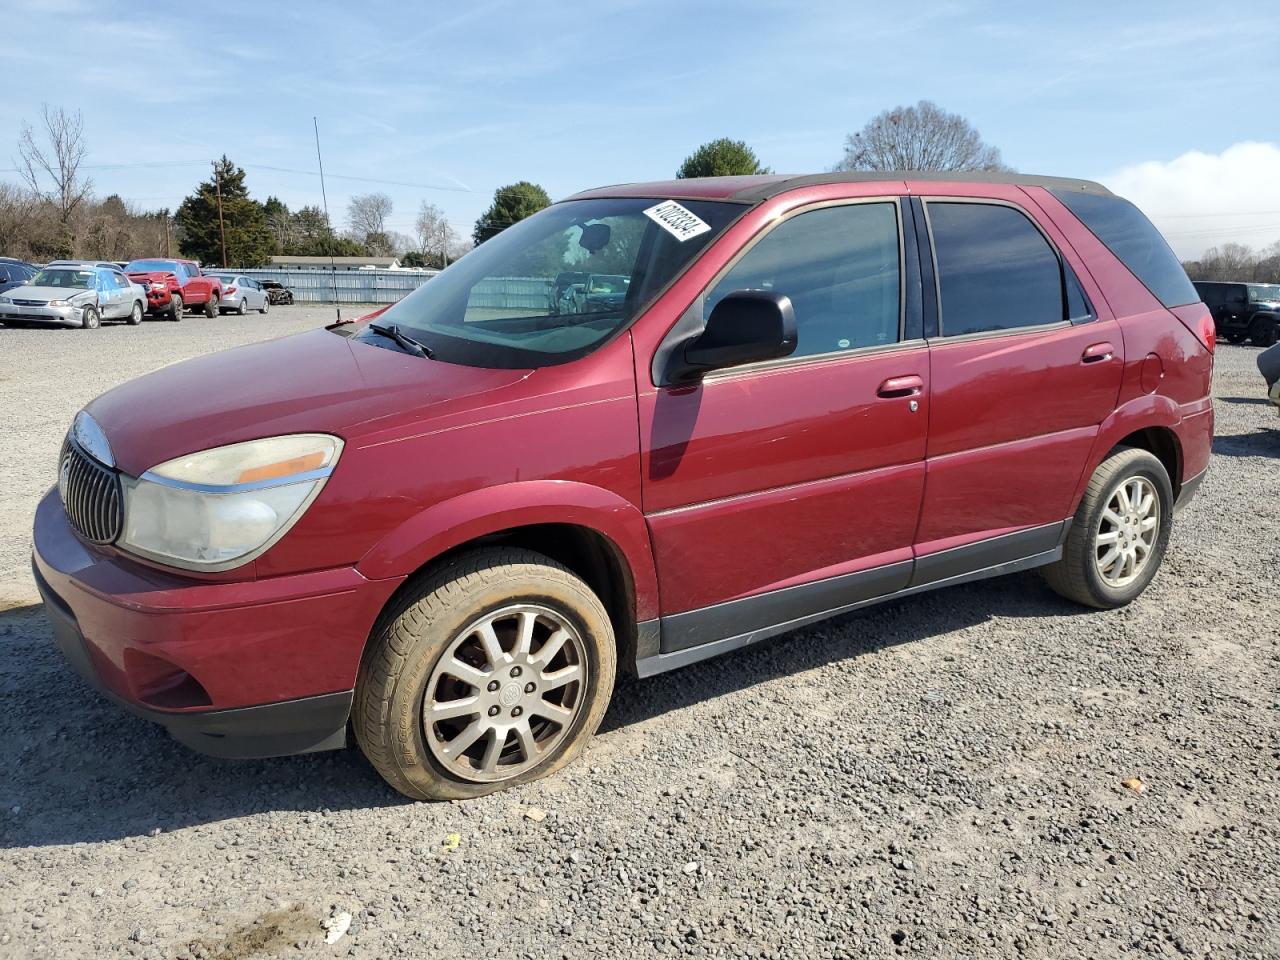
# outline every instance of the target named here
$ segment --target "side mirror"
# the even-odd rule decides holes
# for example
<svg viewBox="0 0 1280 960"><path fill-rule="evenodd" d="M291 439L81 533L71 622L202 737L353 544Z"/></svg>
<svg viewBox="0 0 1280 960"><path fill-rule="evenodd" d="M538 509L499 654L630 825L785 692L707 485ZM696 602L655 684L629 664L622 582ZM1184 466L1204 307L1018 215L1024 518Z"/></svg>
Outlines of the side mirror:
<svg viewBox="0 0 1280 960"><path fill-rule="evenodd" d="M704 329L683 346L683 362L675 373L676 380L691 380L713 370L786 357L796 351L797 333L793 306L787 296L770 291L740 290L729 293L716 304L706 322Z"/></svg>

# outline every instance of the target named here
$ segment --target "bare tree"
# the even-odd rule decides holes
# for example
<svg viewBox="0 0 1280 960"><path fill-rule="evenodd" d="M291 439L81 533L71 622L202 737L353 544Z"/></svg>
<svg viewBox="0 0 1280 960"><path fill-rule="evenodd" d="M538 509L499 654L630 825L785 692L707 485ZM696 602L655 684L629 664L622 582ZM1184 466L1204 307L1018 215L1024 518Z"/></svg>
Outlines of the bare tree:
<svg viewBox="0 0 1280 960"><path fill-rule="evenodd" d="M379 241L387 237L386 221L392 211L392 199L384 193L371 193L353 197L348 206L348 224L352 235L359 242L370 245L371 241Z"/></svg>
<svg viewBox="0 0 1280 960"><path fill-rule="evenodd" d="M415 230L418 249L430 259L438 261L440 266L445 266L452 259L456 259L454 252L459 245L460 239L440 208L424 200L419 209L415 222Z"/></svg>
<svg viewBox="0 0 1280 960"><path fill-rule="evenodd" d="M32 191L57 207L60 223L67 232L72 216L78 207L92 194L92 180L80 178L79 170L87 151L83 130L83 120L80 113L70 114L62 108L52 109L45 103L42 108L44 126L43 135L47 143L42 142L30 124L23 124L18 143L20 174Z"/></svg>
<svg viewBox="0 0 1280 960"><path fill-rule="evenodd" d="M5 255L26 257L30 255L29 237L30 231L29 226L36 215L40 199L27 189L0 182L0 255Z"/></svg>
<svg viewBox="0 0 1280 960"><path fill-rule="evenodd" d="M846 137L845 158L834 168L839 171L876 170L967 171L1005 171L1011 169L1003 164L999 149L983 141L977 130L962 116L947 112L930 101L921 101L914 106L897 107L880 113L857 132Z"/></svg>

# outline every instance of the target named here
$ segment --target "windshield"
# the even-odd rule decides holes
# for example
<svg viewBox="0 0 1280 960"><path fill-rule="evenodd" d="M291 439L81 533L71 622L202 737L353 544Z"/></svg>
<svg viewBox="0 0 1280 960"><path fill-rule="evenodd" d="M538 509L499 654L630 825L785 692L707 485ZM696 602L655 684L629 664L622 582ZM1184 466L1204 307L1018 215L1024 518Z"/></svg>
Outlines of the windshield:
<svg viewBox="0 0 1280 960"><path fill-rule="evenodd" d="M177 263L173 261L157 260L137 260L128 264L125 269L126 272L134 273L145 272L176 272Z"/></svg>
<svg viewBox="0 0 1280 960"><path fill-rule="evenodd" d="M1272 284L1250 284L1248 287L1250 301L1257 302L1275 302L1280 301L1280 285Z"/></svg>
<svg viewBox="0 0 1280 960"><path fill-rule="evenodd" d="M234 283L234 275L224 274L218 274L205 274L208 276L217 279L224 285Z"/></svg>
<svg viewBox="0 0 1280 960"><path fill-rule="evenodd" d="M493 368L531 368L566 362L587 354L629 324L745 207L739 204L690 200L677 205L653 199L612 198L565 202L553 205L497 234L377 317L382 326L398 325L402 332L426 345L441 361ZM382 347L392 342L362 327L349 335ZM645 213L661 203L665 226Z"/></svg>
<svg viewBox="0 0 1280 960"><path fill-rule="evenodd" d="M42 286L66 288L87 289L94 287L94 272L89 270L61 269L47 269L39 271L30 282L32 286Z"/></svg>

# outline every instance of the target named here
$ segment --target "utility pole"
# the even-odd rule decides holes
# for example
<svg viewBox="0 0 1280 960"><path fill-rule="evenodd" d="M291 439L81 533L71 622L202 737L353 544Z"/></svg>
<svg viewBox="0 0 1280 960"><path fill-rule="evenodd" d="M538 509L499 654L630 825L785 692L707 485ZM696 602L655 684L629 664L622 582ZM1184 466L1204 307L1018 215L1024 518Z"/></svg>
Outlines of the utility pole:
<svg viewBox="0 0 1280 960"><path fill-rule="evenodd" d="M165 257L168 258L171 256L170 219L167 210L163 214L164 220L165 242Z"/></svg>
<svg viewBox="0 0 1280 960"><path fill-rule="evenodd" d="M222 261L221 265L223 269L227 269L227 256L225 236L225 228L223 216L222 200L220 182L220 171L217 161L213 162L215 173L217 200Z"/></svg>

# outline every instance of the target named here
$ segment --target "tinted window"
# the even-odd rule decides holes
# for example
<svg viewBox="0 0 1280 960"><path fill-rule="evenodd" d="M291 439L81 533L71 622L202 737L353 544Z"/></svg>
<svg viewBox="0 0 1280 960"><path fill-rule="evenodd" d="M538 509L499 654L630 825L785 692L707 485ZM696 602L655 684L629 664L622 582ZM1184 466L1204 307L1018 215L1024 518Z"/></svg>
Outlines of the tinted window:
<svg viewBox="0 0 1280 960"><path fill-rule="evenodd" d="M954 336L1055 323L1064 320L1063 279L1058 256L1039 231L1025 215L1012 207L976 203L930 202L927 206L938 268L943 336Z"/></svg>
<svg viewBox="0 0 1280 960"><path fill-rule="evenodd" d="M0 283L7 282L10 278L8 268L4 265L0 263ZM15 279L17 279L16 272L15 270Z"/></svg>
<svg viewBox="0 0 1280 960"><path fill-rule="evenodd" d="M763 238L716 284L705 300L705 316L728 293L745 289L774 291L789 296L795 311L799 344L793 356L810 356L897 342L899 338L900 292L898 223L895 203L874 203L822 208L786 220Z"/></svg>
<svg viewBox="0 0 1280 960"><path fill-rule="evenodd" d="M1162 236L1135 205L1118 197L1054 189L1053 194L1105 244L1167 308L1197 301L1199 297L1178 260Z"/></svg>

